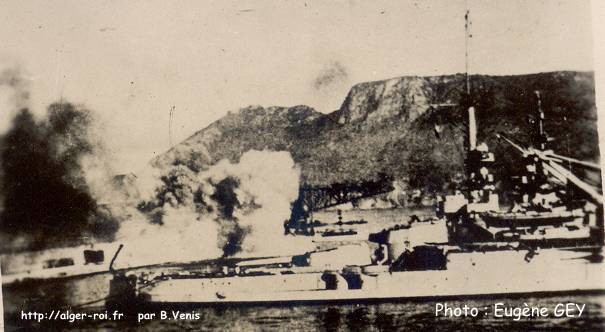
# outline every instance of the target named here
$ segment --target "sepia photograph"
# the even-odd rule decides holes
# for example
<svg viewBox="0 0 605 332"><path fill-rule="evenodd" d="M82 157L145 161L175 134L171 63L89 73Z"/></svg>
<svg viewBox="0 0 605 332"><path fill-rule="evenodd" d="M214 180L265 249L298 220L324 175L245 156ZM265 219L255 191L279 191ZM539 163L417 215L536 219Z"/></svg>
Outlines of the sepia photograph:
<svg viewBox="0 0 605 332"><path fill-rule="evenodd" d="M486 0L192 1L6 1L0 4L0 331L87 331L390 331L605 330L604 206L599 138L605 143L602 120L605 43L597 21L605 12L599 1Z"/></svg>

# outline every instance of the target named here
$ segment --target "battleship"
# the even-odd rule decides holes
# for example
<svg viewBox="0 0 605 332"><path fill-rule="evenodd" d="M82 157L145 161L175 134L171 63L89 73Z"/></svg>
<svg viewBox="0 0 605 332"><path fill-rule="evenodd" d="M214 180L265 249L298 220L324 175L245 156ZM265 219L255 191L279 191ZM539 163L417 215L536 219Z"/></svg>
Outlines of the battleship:
<svg viewBox="0 0 605 332"><path fill-rule="evenodd" d="M497 177L493 172L496 157L485 143L477 142L478 127L475 106L471 99L470 77L466 74L466 91L459 106L466 110L467 119L466 162L466 180L464 187L438 200L435 217L422 220L415 216L399 225L368 234L356 230L354 226L366 224L365 220L343 221L339 213L339 222L327 223L314 220L312 210L304 206L305 196L292 205L292 218L284 223L286 236L309 236L316 244L316 250L301 253L297 255L249 258L238 260L218 260L207 264L154 270L139 275L116 272L110 283L109 307L129 306L135 302L142 305L292 303L377 301L414 298L437 298L523 294L543 294L605 291L603 256L603 199L601 191L583 180L565 167L564 163L601 172L598 165L564 156L549 149L550 138L545 127L545 116L540 93L536 91L536 110L532 120L531 141L523 145L504 133L497 133L501 143L520 153L524 161L524 172L518 175L512 202L506 206L496 185ZM386 191L388 186L376 186Z"/></svg>
<svg viewBox="0 0 605 332"><path fill-rule="evenodd" d="M524 155L526 173L519 176L518 199L508 208L501 207L494 177L489 168L495 158L484 143L477 144L475 110L473 106L468 107L469 134L467 164L468 178L466 192L459 191L444 198L438 206L437 217L421 221L417 217L406 223L372 234L360 241L357 232L339 228L314 232L315 227L327 227L322 223L301 218L302 228L319 243L327 236L340 244L293 256L253 258L207 268L160 270L141 276L117 274L111 282L111 305L118 305L124 301L134 301L150 305L184 304L291 303L382 300L412 298L436 298L522 294L549 294L561 292L600 292L605 290L602 249L603 239L603 201L599 191L560 166L561 159L592 168L596 165L558 155L547 149L548 138L544 129L544 112L537 92L538 103L535 140L526 148L502 134L498 135ZM583 193L571 200L565 195L572 186ZM348 224L340 219L335 225L339 227Z"/></svg>

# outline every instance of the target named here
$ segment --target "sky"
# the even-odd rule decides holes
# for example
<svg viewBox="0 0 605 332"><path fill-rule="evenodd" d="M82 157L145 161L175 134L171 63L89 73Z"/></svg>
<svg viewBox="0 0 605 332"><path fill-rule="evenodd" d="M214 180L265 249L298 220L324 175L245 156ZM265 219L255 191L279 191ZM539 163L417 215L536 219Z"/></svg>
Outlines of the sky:
<svg viewBox="0 0 605 332"><path fill-rule="evenodd" d="M561 70L594 70L591 1L502 1L454 0L432 1L170 1L11 1L0 1L0 70L10 69L19 73L30 96L27 106L40 118L50 102L62 100L84 105L96 112L116 173L135 171L156 155L169 148L169 113L173 106L173 143L183 140L228 113L248 105L281 106L308 105L324 113L338 109L351 86L357 83L407 75L440 75L464 72L464 21L465 5L471 10L472 32L469 61L471 73L494 74L517 74ZM0 134L6 130L16 109L14 91L0 82Z"/></svg>

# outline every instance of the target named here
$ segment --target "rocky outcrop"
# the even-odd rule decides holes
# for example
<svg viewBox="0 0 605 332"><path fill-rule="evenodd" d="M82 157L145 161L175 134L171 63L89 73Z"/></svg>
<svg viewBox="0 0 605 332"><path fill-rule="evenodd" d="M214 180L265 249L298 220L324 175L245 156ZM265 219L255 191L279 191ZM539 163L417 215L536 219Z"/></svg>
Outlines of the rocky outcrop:
<svg viewBox="0 0 605 332"><path fill-rule="evenodd" d="M358 84L351 88L340 109L328 114L322 114L306 106L284 107L272 107L250 106L228 114L152 161L158 167L181 164L195 170L202 170L224 158L236 161L246 151L253 149L260 150L289 151L302 170L302 181L312 185L325 185L338 182L353 182L375 178L385 174L406 182L413 187L431 191L439 191L452 182L459 181L463 169L466 114L464 107L457 106L465 87L464 75L455 75L424 77L411 76ZM555 140L552 147L561 153L585 160L599 159L593 74L584 72L553 72L515 76L475 76L471 77L473 102L476 106L479 126L479 141L485 141L496 154L498 171L505 181L518 170L518 155L506 145L496 140L494 133L505 132L523 142L529 142L530 123L536 106L534 91L540 90L547 116L547 131Z"/></svg>

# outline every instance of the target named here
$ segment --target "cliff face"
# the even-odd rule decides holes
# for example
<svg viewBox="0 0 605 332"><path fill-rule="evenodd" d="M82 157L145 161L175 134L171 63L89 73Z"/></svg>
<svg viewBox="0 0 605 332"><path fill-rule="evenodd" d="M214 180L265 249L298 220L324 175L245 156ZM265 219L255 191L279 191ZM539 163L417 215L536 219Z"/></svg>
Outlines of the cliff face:
<svg viewBox="0 0 605 332"><path fill-rule="evenodd" d="M391 175L415 187L436 191L443 190L444 186L458 178L463 170L466 109L458 104L465 85L463 74L427 77L403 77L354 85L339 110L324 115L306 106L264 108L259 106L251 106L225 116L152 161L155 166L162 167L177 164L183 164L194 170L202 170L224 158L236 161L246 151L253 149L260 150L289 151L302 170L302 181L312 185L325 185L337 182L353 182L377 178L381 174ZM504 132L522 142L529 142L529 121L534 115L536 104L534 91L540 90L547 119L547 132L555 138L551 147L563 154L586 160L599 159L593 74L580 72L553 72L518 76L472 76L472 93L477 110L479 129L479 141L485 141L496 154L500 175L505 179L516 172L519 159L517 153L504 143L496 141L494 133Z"/></svg>
<svg viewBox="0 0 605 332"><path fill-rule="evenodd" d="M252 149L259 150L266 149L276 151L292 150L294 144L314 136L314 122L322 117L322 114L306 106L284 107L274 107L248 106L235 113L230 113L201 130L165 153L152 160L152 165L162 168L170 165L183 164L196 171L202 170L222 159L226 158L232 161L238 160L243 153Z"/></svg>
<svg viewBox="0 0 605 332"><path fill-rule="evenodd" d="M369 124L380 122L386 119L395 118L408 122L412 122L427 111L431 104L457 101L459 96L451 94L452 91L446 91L445 87L453 88L463 80L463 75L453 75L449 76L427 77L402 77L379 81L357 84L352 88L340 109L336 112L339 124L347 124L365 122Z"/></svg>

